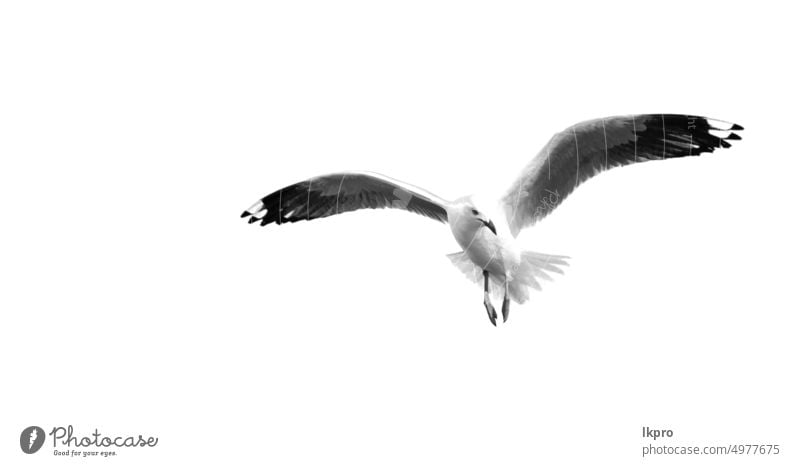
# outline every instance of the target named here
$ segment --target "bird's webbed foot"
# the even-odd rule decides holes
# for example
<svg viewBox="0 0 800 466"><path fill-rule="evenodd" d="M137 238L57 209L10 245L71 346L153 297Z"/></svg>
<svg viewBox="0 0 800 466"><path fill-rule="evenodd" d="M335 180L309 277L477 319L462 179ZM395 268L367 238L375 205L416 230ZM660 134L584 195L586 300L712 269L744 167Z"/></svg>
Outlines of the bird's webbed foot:
<svg viewBox="0 0 800 466"><path fill-rule="evenodd" d="M503 300L502 309L502 314L504 324L507 321L510 310L510 300L508 295L505 295Z"/></svg>
<svg viewBox="0 0 800 466"><path fill-rule="evenodd" d="M485 293L484 298L484 305L487 311L488 316L491 323L496 327L496 321L498 316L493 305L490 300L488 293Z"/></svg>

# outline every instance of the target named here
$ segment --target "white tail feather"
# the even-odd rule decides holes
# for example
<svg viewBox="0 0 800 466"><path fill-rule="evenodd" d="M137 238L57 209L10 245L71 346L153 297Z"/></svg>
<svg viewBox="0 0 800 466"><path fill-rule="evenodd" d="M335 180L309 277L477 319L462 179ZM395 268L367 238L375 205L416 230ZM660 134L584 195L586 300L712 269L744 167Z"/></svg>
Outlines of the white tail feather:
<svg viewBox="0 0 800 466"><path fill-rule="evenodd" d="M561 267L568 266L567 256L563 256L539 253L531 251L522 251L519 267L509 272L509 294L512 300L521 304L529 299L529 287L541 291L541 280L553 281L549 273L563 274ZM461 252L446 255L456 267L463 272L468 279L482 286L483 282L483 270L472 262L465 252ZM490 291L496 299L503 298L506 277L490 274Z"/></svg>

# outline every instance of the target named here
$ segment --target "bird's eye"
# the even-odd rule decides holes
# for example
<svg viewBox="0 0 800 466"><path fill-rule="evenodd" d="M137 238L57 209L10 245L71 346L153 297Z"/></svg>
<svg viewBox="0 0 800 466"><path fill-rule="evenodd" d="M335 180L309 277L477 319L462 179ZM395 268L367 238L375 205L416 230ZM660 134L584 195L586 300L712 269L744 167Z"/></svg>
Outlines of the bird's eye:
<svg viewBox="0 0 800 466"><path fill-rule="evenodd" d="M479 213L476 209L472 209L472 213L475 215L478 215Z"/></svg>

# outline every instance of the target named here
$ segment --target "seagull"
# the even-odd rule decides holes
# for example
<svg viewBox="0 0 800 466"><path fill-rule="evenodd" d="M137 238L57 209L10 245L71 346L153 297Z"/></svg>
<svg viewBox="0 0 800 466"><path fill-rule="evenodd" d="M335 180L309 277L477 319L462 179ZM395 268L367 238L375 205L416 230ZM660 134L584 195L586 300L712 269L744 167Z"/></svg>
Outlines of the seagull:
<svg viewBox="0 0 800 466"><path fill-rule="evenodd" d="M534 225L556 208L578 185L597 174L610 168L648 161L700 155L731 146L729 141L742 139L736 132L744 129L740 125L698 116L671 114L642 114L601 118L578 123L554 135L543 149L527 164L510 186L489 209L479 209L472 196L465 196L450 202L421 188L377 173L354 171L317 176L282 188L262 198L240 215L251 223L282 225L303 220L313 220L356 210L390 208L405 210L448 224L461 251L447 256L456 267L478 284L483 283L483 304L492 325L496 326L498 317L490 297L502 295L502 322L508 319L511 301L521 304L529 299L529 289L541 290L540 280L552 280L551 273L563 274L567 256L544 254L522 249L515 240L522 229Z"/></svg>

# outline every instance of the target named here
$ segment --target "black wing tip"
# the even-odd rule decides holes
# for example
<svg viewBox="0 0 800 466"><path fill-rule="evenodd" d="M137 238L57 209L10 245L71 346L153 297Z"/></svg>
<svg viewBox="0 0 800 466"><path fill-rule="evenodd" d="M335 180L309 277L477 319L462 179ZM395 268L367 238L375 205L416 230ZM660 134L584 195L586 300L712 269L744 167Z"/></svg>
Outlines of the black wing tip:
<svg viewBox="0 0 800 466"><path fill-rule="evenodd" d="M714 147L726 149L732 147L731 141L742 140L742 137L733 131L741 131L745 128L738 124L704 117L702 117L705 124L701 131L705 132L709 136L717 143L709 143L707 150L701 150L701 152L713 152ZM714 132L728 133L724 135L721 135Z"/></svg>
<svg viewBox="0 0 800 466"><path fill-rule="evenodd" d="M711 129L721 131L740 131L744 130L744 127L738 124L706 117L699 117L705 120L706 125ZM730 125L729 128L725 126ZM692 118L698 118L696 117L689 117Z"/></svg>
<svg viewBox="0 0 800 466"><path fill-rule="evenodd" d="M275 222L277 220L264 216L262 219L248 212L244 212L241 216L243 218L249 217L247 220L248 224L253 224L258 222L261 227L266 226L267 224Z"/></svg>
<svg viewBox="0 0 800 466"><path fill-rule="evenodd" d="M248 223L252 224L256 222L267 218L271 212L267 207L265 200L266 198L256 202L250 207L242 212L240 215L241 218L248 218Z"/></svg>
<svg viewBox="0 0 800 466"><path fill-rule="evenodd" d="M729 128L724 130L718 130L711 125L708 126L717 131L726 131L729 133L727 135L719 137L719 146L722 148L728 148L732 147L731 141L735 141L742 140L742 138L739 134L733 131L741 131L745 128L739 124L731 123Z"/></svg>

